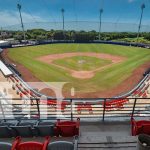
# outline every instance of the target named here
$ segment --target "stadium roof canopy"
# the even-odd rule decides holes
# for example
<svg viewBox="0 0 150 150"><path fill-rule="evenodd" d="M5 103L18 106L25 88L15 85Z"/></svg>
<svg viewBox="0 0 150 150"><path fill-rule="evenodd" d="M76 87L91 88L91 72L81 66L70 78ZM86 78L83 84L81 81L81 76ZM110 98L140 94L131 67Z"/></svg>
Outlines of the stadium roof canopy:
<svg viewBox="0 0 150 150"><path fill-rule="evenodd" d="M7 43L8 43L8 41L0 40L0 44Z"/></svg>
<svg viewBox="0 0 150 150"><path fill-rule="evenodd" d="M9 42L8 41L0 40L0 46L4 47L2 46L8 46L9 44Z"/></svg>
<svg viewBox="0 0 150 150"><path fill-rule="evenodd" d="M13 74L8 68L1 60L0 63L0 69L5 76L9 76Z"/></svg>

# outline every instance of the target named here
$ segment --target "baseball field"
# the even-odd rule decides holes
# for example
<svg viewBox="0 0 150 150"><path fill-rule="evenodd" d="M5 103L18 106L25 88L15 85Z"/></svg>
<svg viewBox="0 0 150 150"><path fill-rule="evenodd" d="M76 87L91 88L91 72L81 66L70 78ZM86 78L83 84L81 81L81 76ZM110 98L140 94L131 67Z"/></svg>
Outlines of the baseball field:
<svg viewBox="0 0 150 150"><path fill-rule="evenodd" d="M36 78L41 81L46 82L68 82L64 88L64 92L70 91L70 88L73 87L75 88L75 92L79 94L100 93L112 90L120 85L133 75L134 71L141 66L146 63L150 63L150 50L142 48L103 44L50 44L46 45L34 46L15 48L9 49L7 54L9 58L12 62L17 64L17 66L21 66L29 71ZM27 74L23 74L24 77L29 75Z"/></svg>

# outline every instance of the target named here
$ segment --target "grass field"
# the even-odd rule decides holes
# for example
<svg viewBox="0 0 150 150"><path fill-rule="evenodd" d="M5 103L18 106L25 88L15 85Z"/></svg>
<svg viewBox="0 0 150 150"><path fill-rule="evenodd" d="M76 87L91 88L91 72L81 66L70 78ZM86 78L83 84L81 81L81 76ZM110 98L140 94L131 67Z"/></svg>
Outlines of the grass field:
<svg viewBox="0 0 150 150"><path fill-rule="evenodd" d="M135 69L146 62L150 61L150 50L141 48L121 46L116 45L94 44L48 44L50 45L45 45L15 48L10 49L8 54L11 59L18 63L23 65L31 71L36 77L42 81L47 82L53 81L53 82L57 81L62 82L70 82L74 86L76 91L79 91L84 93L89 92L101 91L110 90L115 87L130 76ZM42 56L53 54L64 53L70 52L89 52L104 53L113 55L118 56L122 56L126 58L126 60L118 64L115 64L110 67L96 73L94 77L90 79L81 79L73 78L69 73L64 70L43 62L38 61L36 58ZM97 60L97 58L92 58L88 57L88 58L81 56L87 60L87 64L82 65L82 70L90 69L99 65L104 65L111 62L104 60ZM77 69L78 65L77 62L79 59L79 57L74 57L73 59L69 58L60 60L55 60L55 62L70 68ZM90 65L91 62L91 67Z"/></svg>
<svg viewBox="0 0 150 150"><path fill-rule="evenodd" d="M55 62L53 63L58 65L67 67L67 68L79 71L87 71L94 70L98 68L102 67L106 65L111 64L111 61L109 60L101 59L93 57L83 56L75 56L73 57L60 59L53 61Z"/></svg>

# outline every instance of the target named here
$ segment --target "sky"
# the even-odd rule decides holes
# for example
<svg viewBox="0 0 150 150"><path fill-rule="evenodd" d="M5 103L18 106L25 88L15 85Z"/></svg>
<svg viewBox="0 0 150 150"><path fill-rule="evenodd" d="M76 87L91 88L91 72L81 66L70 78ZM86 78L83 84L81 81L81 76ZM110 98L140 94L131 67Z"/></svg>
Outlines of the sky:
<svg viewBox="0 0 150 150"><path fill-rule="evenodd" d="M52 26L57 27L55 26L60 27L57 22L61 22L62 20L61 9L64 8L65 10L65 21L68 22L73 21L74 23L67 24L68 27L75 26L73 27L78 26L78 28L83 27L85 25L90 24L91 28L94 28L99 20L99 11L102 7L104 11L102 15L102 22L111 22L115 26L120 23L126 23L131 25L140 23L139 22L139 21L141 10L140 8L142 3L145 3L146 7L144 10L142 25L150 25L150 0L0 0L0 27L6 27L18 24L20 24L20 20L18 11L16 6L18 2L22 5L22 12L23 22L26 24L24 25L28 24L28 26L34 24L41 26L41 27L47 25L39 22L53 22ZM91 23L77 23L79 24L75 23L80 21L84 21L95 22L95 25Z"/></svg>

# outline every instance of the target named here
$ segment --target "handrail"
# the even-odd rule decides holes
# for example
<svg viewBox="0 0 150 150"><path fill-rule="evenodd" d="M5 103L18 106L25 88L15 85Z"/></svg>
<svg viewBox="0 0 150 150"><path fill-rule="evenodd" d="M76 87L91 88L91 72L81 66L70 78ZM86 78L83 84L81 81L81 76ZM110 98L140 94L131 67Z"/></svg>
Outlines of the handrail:
<svg viewBox="0 0 150 150"><path fill-rule="evenodd" d="M12 106L17 106L15 112L14 110L12 111L15 118L14 119L18 118L21 119L43 119L41 115L47 113L48 118L54 118L56 119L58 117L62 119L68 119L73 120L79 117L81 121L91 121L100 120L104 121L107 119L113 120L116 119L120 120L129 119L134 116L139 117L150 117L150 109L147 110L147 106L149 109L150 105L150 98L128 98L120 100L115 99L111 98L111 100L107 98L102 99L88 103L80 103L82 102L81 100L79 105L79 101L74 102L71 98L69 102L70 103L64 104L63 102L58 104L57 103L53 103L49 105L43 103L38 99L31 99L35 102L33 104L29 103L27 106L25 103L21 105L20 100L22 99L17 99L13 98L13 100L8 98L7 97L6 101L12 100L13 102ZM10 118L10 113L11 111L5 108L9 108L10 104L9 103L5 103L5 104L0 103L0 107L2 110L2 114L0 114L0 120L7 118L12 119L14 118ZM31 109L30 111L26 110L22 111L21 107L26 108L30 107ZM30 98L26 101L30 102ZM0 98L0 101L4 99ZM125 100L127 101L122 101Z"/></svg>

